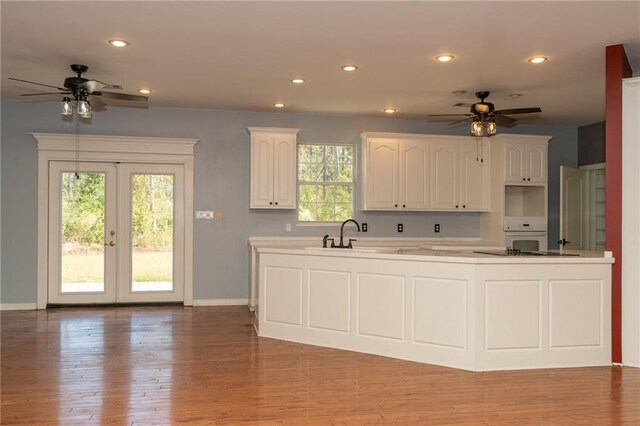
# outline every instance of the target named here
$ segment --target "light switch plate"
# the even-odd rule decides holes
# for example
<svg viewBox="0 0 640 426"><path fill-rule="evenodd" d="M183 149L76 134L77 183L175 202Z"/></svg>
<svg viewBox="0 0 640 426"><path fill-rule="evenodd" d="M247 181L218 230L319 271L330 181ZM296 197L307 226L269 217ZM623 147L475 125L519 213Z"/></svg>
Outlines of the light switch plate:
<svg viewBox="0 0 640 426"><path fill-rule="evenodd" d="M214 216L214 211L196 211L196 215L195 216L196 220L212 220Z"/></svg>

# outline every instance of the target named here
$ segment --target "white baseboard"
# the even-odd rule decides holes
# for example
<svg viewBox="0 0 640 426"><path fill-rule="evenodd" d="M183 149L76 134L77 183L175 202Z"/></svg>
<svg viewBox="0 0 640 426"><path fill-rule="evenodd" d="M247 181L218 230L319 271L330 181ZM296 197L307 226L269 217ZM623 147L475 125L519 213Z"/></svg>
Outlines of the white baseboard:
<svg viewBox="0 0 640 426"><path fill-rule="evenodd" d="M0 311L5 311L28 310L36 310L37 308L37 304L35 303L0 303Z"/></svg>
<svg viewBox="0 0 640 426"><path fill-rule="evenodd" d="M193 307L202 306L233 306L248 305L248 298L242 299L193 299Z"/></svg>

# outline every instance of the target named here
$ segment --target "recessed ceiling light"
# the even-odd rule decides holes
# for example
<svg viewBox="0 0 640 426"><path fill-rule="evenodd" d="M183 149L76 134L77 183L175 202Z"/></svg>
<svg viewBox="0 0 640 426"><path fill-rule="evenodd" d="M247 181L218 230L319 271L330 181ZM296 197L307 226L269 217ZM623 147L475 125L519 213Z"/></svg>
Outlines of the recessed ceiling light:
<svg viewBox="0 0 640 426"><path fill-rule="evenodd" d="M358 67L354 65L344 65L340 68L342 68L342 70L350 72L354 71L358 69Z"/></svg>
<svg viewBox="0 0 640 426"><path fill-rule="evenodd" d="M386 107L388 108L384 108L383 112L384 110L385 113L392 114L398 111L396 110L398 109L391 107Z"/></svg>
<svg viewBox="0 0 640 426"><path fill-rule="evenodd" d="M281 102L277 102L272 105L277 108L282 108L286 107L286 104Z"/></svg>
<svg viewBox="0 0 640 426"><path fill-rule="evenodd" d="M519 93L514 93L507 95L512 98L518 98L523 96L523 94Z"/></svg>
<svg viewBox="0 0 640 426"><path fill-rule="evenodd" d="M152 90L144 88L142 88L137 90L138 92L144 94L148 94L152 93Z"/></svg>
<svg viewBox="0 0 640 426"><path fill-rule="evenodd" d="M455 90L451 92L452 94L457 95L462 95L466 93L468 93L464 90Z"/></svg>
<svg viewBox="0 0 640 426"><path fill-rule="evenodd" d="M440 55L435 58L438 62L442 62L444 63L452 61L455 57L453 55L447 54L442 54L444 55Z"/></svg>
<svg viewBox="0 0 640 426"><path fill-rule="evenodd" d="M301 84L305 82L305 80L301 78L295 78L291 80L292 83L297 84Z"/></svg>
<svg viewBox="0 0 640 426"><path fill-rule="evenodd" d="M535 64L539 64L547 61L548 59L547 57L541 56L535 56L528 59L528 62Z"/></svg>
<svg viewBox="0 0 640 426"><path fill-rule="evenodd" d="M128 41L124 40L117 39L113 39L108 41L109 44L115 47L126 47L130 44Z"/></svg>

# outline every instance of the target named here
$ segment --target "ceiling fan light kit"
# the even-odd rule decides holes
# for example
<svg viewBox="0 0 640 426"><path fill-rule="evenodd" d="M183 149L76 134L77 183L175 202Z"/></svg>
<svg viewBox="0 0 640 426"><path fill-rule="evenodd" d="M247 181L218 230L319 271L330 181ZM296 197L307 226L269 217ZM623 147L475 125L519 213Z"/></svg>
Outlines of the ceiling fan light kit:
<svg viewBox="0 0 640 426"><path fill-rule="evenodd" d="M74 106L72 102L75 101L75 106L78 116L85 118L91 118L93 111L98 111L102 109L105 104L99 97L127 101L132 101L147 104L148 100L147 96L129 94L114 92L104 91L103 88L121 88L121 86L115 85L109 85L97 80L85 78L81 76L89 69L86 65L78 64L71 64L70 69L78 75L65 78L62 87L9 77L10 81L11 80L52 88L57 90L57 92L25 94L19 96L64 95L60 108L62 116L69 116L73 114Z"/></svg>
<svg viewBox="0 0 640 426"><path fill-rule="evenodd" d="M543 111L539 107L521 108L496 110L493 103L484 101L489 96L490 92L486 91L480 91L475 93L476 97L481 100L471 105L470 112L466 114L431 114L430 117L441 116L461 116L466 117L449 124L450 127L464 123L471 119L470 131L472 136L478 137L487 136L492 136L496 134L498 125L508 127L514 126L517 120L508 116L512 114L538 113ZM460 103L455 106L469 106L461 103Z"/></svg>

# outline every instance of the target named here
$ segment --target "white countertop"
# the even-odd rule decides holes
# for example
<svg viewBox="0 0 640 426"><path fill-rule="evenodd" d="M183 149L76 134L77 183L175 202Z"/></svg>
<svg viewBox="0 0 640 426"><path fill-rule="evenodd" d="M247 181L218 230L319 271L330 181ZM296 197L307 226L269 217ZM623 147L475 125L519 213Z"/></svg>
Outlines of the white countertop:
<svg viewBox="0 0 640 426"><path fill-rule="evenodd" d="M284 254L308 256L321 256L347 258L366 258L411 261L451 263L496 264L550 264L559 263L563 264L572 263L614 263L614 258L610 256L610 252L565 250L563 252L569 254L576 254L580 256L497 256L469 251L469 247L465 245L466 251L451 250L451 246L441 249L414 247L388 247L380 246L376 247L358 246L352 249L312 247L299 247L263 247L258 249L258 253ZM473 246L472 250L485 251L495 251L494 247Z"/></svg>

